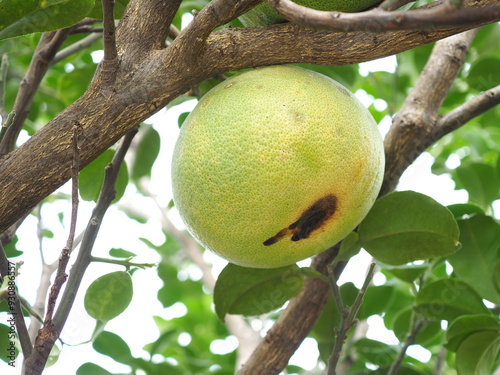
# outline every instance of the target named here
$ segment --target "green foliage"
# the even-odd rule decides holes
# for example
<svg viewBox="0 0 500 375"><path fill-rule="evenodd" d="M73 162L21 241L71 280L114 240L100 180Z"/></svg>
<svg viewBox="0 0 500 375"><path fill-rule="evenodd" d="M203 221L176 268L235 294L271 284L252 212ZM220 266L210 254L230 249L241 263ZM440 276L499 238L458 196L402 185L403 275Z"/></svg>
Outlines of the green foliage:
<svg viewBox="0 0 500 375"><path fill-rule="evenodd" d="M132 281L129 272L117 271L102 276L93 281L87 290L84 300L85 309L90 316L97 320L108 321L120 315L127 307L132 299L133 291Z"/></svg>
<svg viewBox="0 0 500 375"><path fill-rule="evenodd" d="M412 261L426 259L432 257L445 256L454 253L457 249L459 233L457 225L450 211L429 197L410 191L388 194L377 201L359 227L358 234L360 244L373 256L378 260L391 265L401 265Z"/></svg>
<svg viewBox="0 0 500 375"><path fill-rule="evenodd" d="M0 39L11 38L27 34L55 30L71 26L84 18L91 10L94 6L95 0L48 0L44 1L32 0L27 0L17 1L3 1L0 16Z"/></svg>
<svg viewBox="0 0 500 375"><path fill-rule="evenodd" d="M214 291L214 297L215 309L218 316L223 322L226 313L235 314L241 314L247 316L255 316L267 313L280 307L288 300L298 294L302 286L303 281L303 277L298 266L294 265L271 269L259 269L242 267L229 263L224 269L219 276Z"/></svg>
<svg viewBox="0 0 500 375"><path fill-rule="evenodd" d="M102 154L82 170L79 175L79 190L81 198L87 201L97 201L104 179L106 166L111 162L116 151L109 149ZM125 161L120 168L120 169L115 187L116 195L114 201L118 201L123 195L128 184L128 170Z"/></svg>

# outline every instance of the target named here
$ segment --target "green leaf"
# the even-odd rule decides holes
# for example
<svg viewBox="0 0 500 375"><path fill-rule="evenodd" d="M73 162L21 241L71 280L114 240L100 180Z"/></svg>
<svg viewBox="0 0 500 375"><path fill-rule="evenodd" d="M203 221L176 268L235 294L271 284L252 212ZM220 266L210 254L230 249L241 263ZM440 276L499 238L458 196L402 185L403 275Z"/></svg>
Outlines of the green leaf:
<svg viewBox="0 0 500 375"><path fill-rule="evenodd" d="M494 366L498 363L496 360L500 351L500 336L499 332L487 331L482 331L471 335L465 339L457 350L456 359L456 364L458 375L491 375L494 370Z"/></svg>
<svg viewBox="0 0 500 375"><path fill-rule="evenodd" d="M382 314L390 303L394 293L394 287L388 285L372 286L367 289L363 299L363 302L358 313L357 317L359 320L363 320L373 315Z"/></svg>
<svg viewBox="0 0 500 375"><path fill-rule="evenodd" d="M451 212L431 198L422 194L411 191L390 193L376 201L374 205L359 227L358 232L360 243L371 255L381 262L392 265L400 265L417 260L449 255L457 251L459 232L457 224Z"/></svg>
<svg viewBox="0 0 500 375"><path fill-rule="evenodd" d="M351 232L342 240L338 254L334 260L335 264L341 261L346 261L359 252L361 248L361 245L358 240L360 238L356 232Z"/></svg>
<svg viewBox="0 0 500 375"><path fill-rule="evenodd" d="M466 203L462 204L455 204L447 206L447 207L452 213L457 220L460 219L465 218L468 216L472 216L476 214L483 214L485 213L483 209L477 205L472 203Z"/></svg>
<svg viewBox="0 0 500 375"><path fill-rule="evenodd" d="M130 349L128 345L121 337L114 333L106 331L102 331L96 338L92 345L95 350L100 353L108 356L112 358L118 362L127 364L131 363L133 358Z"/></svg>
<svg viewBox="0 0 500 375"><path fill-rule="evenodd" d="M417 265L409 264L411 265L395 266L390 266L381 264L381 269L385 272L390 274L401 280L405 281L409 283L413 283L429 266L426 264Z"/></svg>
<svg viewBox="0 0 500 375"><path fill-rule="evenodd" d="M398 352L396 348L388 345L384 343L378 341L365 338L362 338L354 342L353 347L359 356L360 359L368 362L378 366L388 366L393 363L396 357Z"/></svg>
<svg viewBox="0 0 500 375"><path fill-rule="evenodd" d="M184 112L180 114L178 118L178 126L180 129L182 125L189 114L191 112Z"/></svg>
<svg viewBox="0 0 500 375"><path fill-rule="evenodd" d="M413 315L412 307L407 307L406 309L402 310L396 318L394 322L393 329L394 333L400 342L404 342L412 327L411 326ZM440 321L436 320L427 322L420 332L417 335L415 339L415 344L424 345L429 342L433 340L438 334L442 332Z"/></svg>
<svg viewBox="0 0 500 375"><path fill-rule="evenodd" d="M97 320L109 321L122 313L128 306L132 298L133 292L133 287L131 278L128 272L121 271L118 271L106 274L94 280L87 290L84 300L84 306L88 314Z"/></svg>
<svg viewBox="0 0 500 375"><path fill-rule="evenodd" d="M6 319L9 325L0 324L0 359L6 363L12 363L17 367L16 359L20 352L20 345L19 340L15 326L10 324L9 319L14 325L15 321L12 315L8 315L7 319Z"/></svg>
<svg viewBox="0 0 500 375"><path fill-rule="evenodd" d="M490 315L474 314L476 315L466 315L456 318L450 325L446 333L446 341L445 347L449 350L454 352L457 351L462 342L473 333L481 331L487 331L500 332L500 324L497 318Z"/></svg>
<svg viewBox="0 0 500 375"><path fill-rule="evenodd" d="M459 187L465 188L469 194L469 200L474 203L479 204L482 208L486 209L490 206L492 202L500 197L499 192L500 187L495 168L491 165L483 163L472 163L468 164L463 164L454 170L454 177L457 181Z"/></svg>
<svg viewBox="0 0 500 375"><path fill-rule="evenodd" d="M150 177L152 168L160 150L160 135L152 126L144 127L144 131L138 143L134 160L131 171L131 178L136 181L140 178L145 176Z"/></svg>
<svg viewBox="0 0 500 375"><path fill-rule="evenodd" d="M457 279L449 278L435 281L424 286L417 295L416 300L416 310L424 316L433 319L441 319L451 321L463 315L468 315L478 313L483 314L488 313L488 310L475 290L467 284Z"/></svg>
<svg viewBox="0 0 500 375"><path fill-rule="evenodd" d="M489 89L497 85L500 80L500 71L497 66L500 66L500 59L494 57L490 57L477 60L471 67L468 74L467 81L470 86L480 91L484 91Z"/></svg>
<svg viewBox="0 0 500 375"><path fill-rule="evenodd" d="M46 363L46 367L49 367L53 365L58 361L61 351L61 349L56 345L55 344L52 348Z"/></svg>
<svg viewBox="0 0 500 375"><path fill-rule="evenodd" d="M447 260L453 267L456 277L472 286L482 297L496 304L500 304L500 295L495 286L495 268L498 257L498 250L500 247L500 226L495 220L490 217L482 215L476 215L469 219L465 220L459 220L458 223L460 230L460 241L462 245L461 250L449 257Z"/></svg>
<svg viewBox="0 0 500 375"><path fill-rule="evenodd" d="M12 240L12 241L5 245L4 246L4 250L7 257L7 258L11 258L19 256L23 254L23 251L17 250L16 245L18 241L18 237L19 236L15 235Z"/></svg>
<svg viewBox="0 0 500 375"><path fill-rule="evenodd" d="M229 263L223 270L219 276L214 289L214 298L215 310L219 318L223 321L226 314L241 314L247 316L261 315L281 307L285 302L299 293L303 283L303 275L298 266L294 265L271 269L259 269L242 267Z"/></svg>
<svg viewBox="0 0 500 375"><path fill-rule="evenodd" d="M113 374L101 367L93 363L87 362L86 362L79 367L76 372L76 375L113 375Z"/></svg>
<svg viewBox="0 0 500 375"><path fill-rule="evenodd" d="M109 255L113 257L120 258L128 258L137 256L138 255L134 253L123 249L114 248L109 250Z"/></svg>
<svg viewBox="0 0 500 375"><path fill-rule="evenodd" d="M2 1L0 16L0 39L5 39L28 34L39 32L51 31L71 26L84 18L91 10L94 6L95 0L44 0L46 1L33 0L11 1Z"/></svg>
<svg viewBox="0 0 500 375"><path fill-rule="evenodd" d="M79 175L79 192L83 200L88 201L97 201L100 192L103 184L106 166L111 162L116 151L109 149L102 154L83 169ZM116 195L114 202L120 199L123 195L128 184L128 171L126 163L123 161L115 185Z"/></svg>

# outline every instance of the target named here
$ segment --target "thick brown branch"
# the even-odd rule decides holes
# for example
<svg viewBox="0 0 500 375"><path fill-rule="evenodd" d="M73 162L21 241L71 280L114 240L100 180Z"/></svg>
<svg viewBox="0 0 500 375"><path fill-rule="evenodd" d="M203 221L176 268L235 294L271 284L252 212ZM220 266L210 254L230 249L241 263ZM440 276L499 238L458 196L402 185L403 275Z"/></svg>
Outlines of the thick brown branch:
<svg viewBox="0 0 500 375"><path fill-rule="evenodd" d="M476 30L472 30L440 41L436 44L430 57L416 85L407 97L400 110L393 120L393 125L385 140L386 158L386 166L385 177L381 193L386 193L394 189L403 171L428 147L438 139L430 136L435 130L435 125L438 115L438 111L452 84L463 64Z"/></svg>
<svg viewBox="0 0 500 375"><path fill-rule="evenodd" d="M444 0L438 1L429 7L423 7L413 10L402 12L390 12L379 8L357 13L350 13L319 11L299 5L290 0L267 0L279 13L289 20L300 25L334 31L369 31L378 33L393 30L404 30L431 29L439 27L460 27L492 22L500 20L500 6L478 7L465 6L461 8L452 7Z"/></svg>

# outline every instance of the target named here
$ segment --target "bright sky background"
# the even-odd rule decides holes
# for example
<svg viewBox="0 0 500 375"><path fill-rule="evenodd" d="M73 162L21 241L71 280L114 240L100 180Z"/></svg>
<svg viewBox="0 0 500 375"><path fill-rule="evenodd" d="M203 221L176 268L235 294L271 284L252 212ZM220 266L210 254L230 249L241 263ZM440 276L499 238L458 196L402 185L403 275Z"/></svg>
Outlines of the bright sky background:
<svg viewBox="0 0 500 375"><path fill-rule="evenodd" d="M133 276L135 294L131 305L122 315L108 323L106 329L120 335L130 346L135 357L148 355L141 349L144 345L153 341L158 337L158 331L151 316L156 315L169 319L186 314L185 306L179 303L165 310L158 301L156 294L162 283L158 278L155 269L137 271ZM140 262L159 262L159 255L137 238L145 237L156 244L162 244L164 237L157 219L160 214L152 202L137 195L131 187L122 199L147 209L152 218L145 226L130 219L114 206L108 210L92 255L106 257L110 248L123 248L140 255L133 261ZM191 101L167 111L163 110L149 120L160 133L162 144L161 152L154 167L150 190L157 195L161 204L165 205L171 200L170 167L171 154L178 133L177 118L179 114L194 107L195 102ZM455 191L453 181L447 176L436 176L431 174L432 157L425 152L405 173L397 190L413 190L429 195L444 205L467 201L467 192ZM24 255L13 260L24 261L18 283L21 293L33 303L40 272L38 242L35 236L37 222L31 215L19 230L18 248L24 251ZM62 337L67 344L76 345L89 339L94 325L94 320L88 316L83 307L83 296L87 287L97 276L123 268L113 265L92 263L86 274ZM86 361L94 362L113 372L126 372L128 367L116 363L108 357L96 353L89 344L72 347L66 346L56 366L45 370L46 375L66 373L73 374L80 365ZM61 201L44 207L42 214L44 227L54 231L54 238L44 240L43 245L47 259L52 260L57 258L66 241L67 227L62 226L57 215L62 212L69 216L70 206L68 202ZM361 253L351 261L340 279L341 284L350 280L360 287L370 260L366 253ZM309 369L315 368L318 351L314 340L307 338L289 363ZM383 328L382 318L372 316L369 320L370 328L367 337L393 344L398 342L394 336ZM396 58L390 57L368 63L360 64L360 71L364 76L370 71L394 71ZM211 350L222 354L234 350L236 343L233 337L227 340L215 342ZM94 205L81 201L79 213L79 229L83 229ZM224 267L225 261L210 253L206 254L207 261L213 263L216 275ZM408 353L422 360L429 359L428 351L413 346ZM16 363L19 367L13 370L0 362L1 373L7 375L20 373L20 359ZM355 95L367 106L376 100L359 90ZM384 136L390 125L390 118L385 118L378 127ZM189 333L179 337L179 345L188 345L190 340ZM201 279L201 273L195 270L187 276L194 279ZM178 216L174 214L171 219L180 228L184 228ZM383 107L386 103L377 98L375 105ZM6 315L0 313L0 322L5 323ZM375 278L375 283L383 283L383 280ZM62 190L69 193L67 184ZM450 163L457 162L451 158Z"/></svg>

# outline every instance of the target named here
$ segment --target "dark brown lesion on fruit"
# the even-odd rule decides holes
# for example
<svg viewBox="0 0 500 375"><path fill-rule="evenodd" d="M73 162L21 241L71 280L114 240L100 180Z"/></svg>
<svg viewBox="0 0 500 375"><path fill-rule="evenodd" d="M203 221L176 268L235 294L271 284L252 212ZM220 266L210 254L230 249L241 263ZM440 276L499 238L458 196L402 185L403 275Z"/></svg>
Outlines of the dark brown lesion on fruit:
<svg viewBox="0 0 500 375"><path fill-rule="evenodd" d="M337 198L333 195L328 195L318 200L302 213L299 219L286 228L280 230L277 234L263 242L263 245L269 246L277 242L287 236L291 236L291 241L298 241L309 237L312 232L318 229L322 226L332 217L336 210L337 206Z"/></svg>

